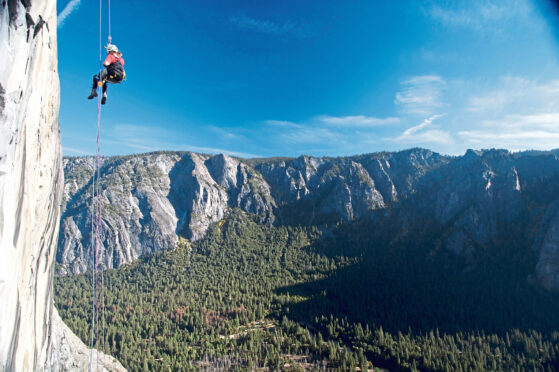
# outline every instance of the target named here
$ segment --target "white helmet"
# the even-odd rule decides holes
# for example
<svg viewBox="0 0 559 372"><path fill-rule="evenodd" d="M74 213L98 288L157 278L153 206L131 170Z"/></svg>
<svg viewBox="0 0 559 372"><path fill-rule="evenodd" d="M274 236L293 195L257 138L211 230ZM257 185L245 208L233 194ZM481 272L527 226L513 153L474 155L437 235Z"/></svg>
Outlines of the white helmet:
<svg viewBox="0 0 559 372"><path fill-rule="evenodd" d="M118 49L116 45L110 44L105 47L108 53L109 52L114 52L118 53Z"/></svg>

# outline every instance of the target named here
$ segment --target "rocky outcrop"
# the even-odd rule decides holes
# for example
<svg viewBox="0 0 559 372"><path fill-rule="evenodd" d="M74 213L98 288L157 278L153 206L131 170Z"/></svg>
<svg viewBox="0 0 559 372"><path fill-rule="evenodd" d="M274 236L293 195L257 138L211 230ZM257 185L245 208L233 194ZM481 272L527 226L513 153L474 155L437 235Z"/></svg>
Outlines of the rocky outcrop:
<svg viewBox="0 0 559 372"><path fill-rule="evenodd" d="M97 351L96 349L90 350L63 322L56 309L53 310L52 321L53 330L52 333L52 347L51 358L47 366L47 370L52 371L73 371L77 372L89 370L91 361L93 371L110 371L123 372L127 370L114 358Z"/></svg>
<svg viewBox="0 0 559 372"><path fill-rule="evenodd" d="M297 209L298 205L303 209L310 209L314 212L307 223L320 222L319 214L330 214L336 219L340 218L346 222L366 215L372 210L384 208L390 203L398 201L400 197L404 198L415 191L416 186L426 173L447 163L451 159L424 149L413 149L394 153L381 153L362 155L345 158L319 158L303 156L296 159L264 160L255 159L250 161L271 186L272 193L278 204ZM293 221L298 225L302 221Z"/></svg>
<svg viewBox="0 0 559 372"><path fill-rule="evenodd" d="M238 160L225 155L212 156L190 153L156 153L144 155L106 159L102 168L103 227L104 265L108 268L121 266L136 259L146 252L154 252L175 247L180 236L195 240L201 238L211 223L223 219L231 208L237 207L257 215L262 223L273 223L274 217L272 211L275 205L269 187L260 174ZM59 240L58 261L63 264L62 273L79 273L91 266L90 206L91 200L91 176L93 172L93 160L89 158L64 159L66 179L61 232Z"/></svg>
<svg viewBox="0 0 559 372"><path fill-rule="evenodd" d="M447 248L458 254L470 255L476 245L485 245L500 234L510 222L517 221L525 215L526 211L525 202L523 198L519 175L516 168L514 157L506 151L493 151L477 152L470 150L463 157L457 158L449 164L430 173L421 185L420 194L415 198L422 211L421 215L427 215L434 218L437 222L446 227Z"/></svg>
<svg viewBox="0 0 559 372"><path fill-rule="evenodd" d="M67 370L60 360L70 361L75 356L53 346L62 340L57 339L61 330L68 338L72 335L59 320L53 306L53 279L63 185L58 115L59 103L59 85L57 67L56 2L51 0L8 0L0 2L0 108L0 219L0 343L0 371Z"/></svg>
<svg viewBox="0 0 559 372"><path fill-rule="evenodd" d="M111 162L106 162L103 168L103 217L102 226L104 237L104 262L106 267L118 267L137 258L145 252L155 251L175 245L177 238L175 231L178 222L168 197L170 190L170 179L163 176L169 173L172 167L179 157L175 156L169 157L161 155L145 158L138 162L127 159L115 159ZM63 209L62 228L58 258L59 262L71 262L71 272L83 272L87 267L92 253L90 241L91 211L89 207L91 200L93 165L93 159L76 159L72 161L64 159L64 169L67 176L65 184L65 201Z"/></svg>
<svg viewBox="0 0 559 372"><path fill-rule="evenodd" d="M311 214L305 224L318 222L317 217L323 215L329 215L336 219L350 221L363 215L372 210L384 207L384 200L382 194L375 188L375 182L362 164L350 158L329 159L303 156L296 159L284 160L277 162L263 162L256 165L255 169L260 172L269 184L275 199L285 209L293 209L310 210ZM301 221L295 221L290 222L301 224Z"/></svg>

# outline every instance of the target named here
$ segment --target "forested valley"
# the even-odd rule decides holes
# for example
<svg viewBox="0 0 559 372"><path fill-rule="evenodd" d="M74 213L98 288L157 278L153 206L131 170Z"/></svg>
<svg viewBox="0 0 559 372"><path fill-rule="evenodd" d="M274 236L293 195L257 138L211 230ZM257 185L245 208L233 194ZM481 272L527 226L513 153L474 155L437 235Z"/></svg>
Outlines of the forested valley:
<svg viewBox="0 0 559 372"><path fill-rule="evenodd" d="M269 226L257 223L253 216L234 208L225 219L212 225L202 240L192 243L182 239L174 250L143 256L132 264L105 272L105 349L131 371L228 370L249 371L255 370L286 371L314 370L467 371L492 370L521 371L559 371L559 297L538 289L530 280L535 258L521 236L512 233L475 250L475 260L457 256L437 245L435 237L443 233L437 224L428 220L410 224L405 235L396 230L402 226L397 216L362 218L350 223L325 226ZM90 271L80 275L57 277L55 281L56 306L65 322L86 344L90 343L92 303L91 275ZM103 345L101 332L98 345Z"/></svg>

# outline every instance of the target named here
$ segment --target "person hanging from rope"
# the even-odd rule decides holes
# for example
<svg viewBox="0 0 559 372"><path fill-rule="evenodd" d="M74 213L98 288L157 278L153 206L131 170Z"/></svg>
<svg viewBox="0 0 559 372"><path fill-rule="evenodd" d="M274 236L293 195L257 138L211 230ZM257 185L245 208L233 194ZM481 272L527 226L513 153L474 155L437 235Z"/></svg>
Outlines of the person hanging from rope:
<svg viewBox="0 0 559 372"><path fill-rule="evenodd" d="M124 65L124 60L116 45L109 44L109 45L105 47L107 50L107 56L103 64L104 68L100 72L100 73L93 76L93 85L91 93L87 99L92 99L98 96L97 91L97 87L102 85L102 90L103 94L101 104L105 104L107 97L107 82L114 83L119 83L123 81L126 75L123 67Z"/></svg>

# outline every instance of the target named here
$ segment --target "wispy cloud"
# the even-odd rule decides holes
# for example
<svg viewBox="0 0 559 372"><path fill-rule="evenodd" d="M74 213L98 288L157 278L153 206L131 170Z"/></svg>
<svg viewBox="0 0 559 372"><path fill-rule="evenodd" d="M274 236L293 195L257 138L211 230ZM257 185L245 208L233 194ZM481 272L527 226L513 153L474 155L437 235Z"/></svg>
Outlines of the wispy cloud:
<svg viewBox="0 0 559 372"><path fill-rule="evenodd" d="M81 156L85 155L89 156L94 155L93 152L87 151L83 151L85 150L69 147L65 146L62 148L64 155L74 155Z"/></svg>
<svg viewBox="0 0 559 372"><path fill-rule="evenodd" d="M239 28L260 33L282 36L300 36L302 37L308 35L309 31L302 25L291 20L284 22L277 22L270 20L254 18L243 15L237 15L229 17L230 23Z"/></svg>
<svg viewBox="0 0 559 372"><path fill-rule="evenodd" d="M429 17L447 27L460 28L466 28L478 31L484 31L489 29L495 31L499 31L504 24L516 21L521 18L527 19L532 8L529 2L525 0L510 0L506 2L498 1L481 1L472 1L455 3L450 6L446 6L435 5L425 10L425 14Z"/></svg>
<svg viewBox="0 0 559 372"><path fill-rule="evenodd" d="M396 124L400 123L400 119L396 117L381 118L364 116L365 115L347 116L341 117L327 116L325 115L317 117L317 121L318 120L328 125L334 126L345 127L373 127L387 125Z"/></svg>
<svg viewBox="0 0 559 372"><path fill-rule="evenodd" d="M463 9L450 9L437 6L433 6L428 13L432 18L443 23L444 25L451 26L481 28L486 22L502 20L508 12L507 6L488 3L483 5L475 7Z"/></svg>
<svg viewBox="0 0 559 372"><path fill-rule="evenodd" d="M496 120L487 120L482 122L482 126L472 130L460 131L458 134L464 141L474 146L493 147L504 147L513 150L542 149L547 149L556 148L559 141L559 112L528 115L520 115L512 114Z"/></svg>
<svg viewBox="0 0 559 372"><path fill-rule="evenodd" d="M559 109L559 80L553 80L545 83L541 83L521 77L514 77L508 76L501 79L500 86L485 93L471 97L468 102L467 106L467 110L473 112L486 113L518 111L524 109L532 111L547 111Z"/></svg>
<svg viewBox="0 0 559 372"><path fill-rule="evenodd" d="M106 145L118 145L119 151L124 153L132 151L149 152L164 150L177 151L189 151L215 154L222 153L243 158L257 157L257 154L232 150L226 148L192 145L184 142L184 137L182 133L162 128L158 126L139 125L129 124L117 124L108 131L107 137L102 141ZM223 136L227 136L228 132L218 127L211 126L208 128Z"/></svg>
<svg viewBox="0 0 559 372"><path fill-rule="evenodd" d="M244 139L245 137L241 135L232 132L232 131L216 126L212 125L207 126L207 128L212 132L218 135L221 139L228 140L237 140Z"/></svg>
<svg viewBox="0 0 559 372"><path fill-rule="evenodd" d="M177 145L184 136L180 133L157 126L129 124L123 124L121 123L108 128L106 137L102 139L103 144L113 148L118 147L117 153L138 152L149 152L163 150L178 150Z"/></svg>
<svg viewBox="0 0 559 372"><path fill-rule="evenodd" d="M379 118L370 116L360 115L342 116L318 115L299 123L290 121L274 120L268 120L263 123L275 129L280 133L276 135L288 144L320 144L330 147L357 146L369 141L371 137L375 135L375 132L400 123L400 119L395 117Z"/></svg>
<svg viewBox="0 0 559 372"><path fill-rule="evenodd" d="M399 136L393 139L397 142L412 144L450 144L454 141L451 135L447 132L433 126L434 121L446 115L444 114L437 114L439 115L434 115L424 120L418 125L411 127L406 130Z"/></svg>
<svg viewBox="0 0 559 372"><path fill-rule="evenodd" d="M401 82L401 89L395 96L394 104L405 114L415 114L424 116L433 114L436 110L443 106L443 92L446 87L446 82L442 77L434 75L424 75L420 76L416 76L410 79Z"/></svg>
<svg viewBox="0 0 559 372"><path fill-rule="evenodd" d="M470 123L467 129L462 125L457 134L463 144L469 147L500 147L512 150L543 149L557 148L559 143L559 80L549 80L542 82L518 76L505 76L493 83L490 88L485 87L485 91L471 96L467 99L461 119Z"/></svg>
<svg viewBox="0 0 559 372"><path fill-rule="evenodd" d="M211 147L204 147L186 144L184 144L179 147L180 150L196 152L202 153L219 154L225 154L237 157L244 158L253 158L258 157L261 155L243 152L239 152L221 148Z"/></svg>
<svg viewBox="0 0 559 372"><path fill-rule="evenodd" d="M61 27L68 16L78 8L81 2L81 0L70 0L64 8L58 15L57 20L57 27Z"/></svg>
<svg viewBox="0 0 559 372"><path fill-rule="evenodd" d="M330 129L318 126L311 123L304 123L302 124L288 121L274 120L268 120L263 123L277 128L281 130L279 136L284 142L291 144L330 144L342 140L338 134Z"/></svg>

